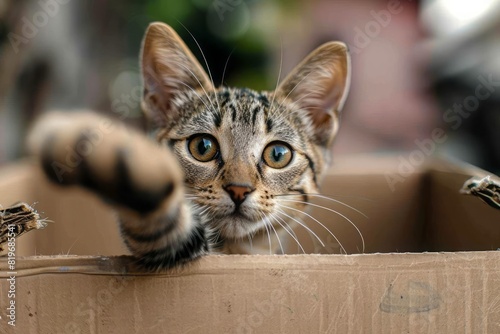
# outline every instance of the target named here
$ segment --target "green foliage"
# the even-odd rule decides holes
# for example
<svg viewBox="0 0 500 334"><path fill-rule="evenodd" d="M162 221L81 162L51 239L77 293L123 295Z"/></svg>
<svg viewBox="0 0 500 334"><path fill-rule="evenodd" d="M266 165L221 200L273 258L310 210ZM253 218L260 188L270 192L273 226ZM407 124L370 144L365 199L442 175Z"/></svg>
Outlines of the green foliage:
<svg viewBox="0 0 500 334"><path fill-rule="evenodd" d="M260 32L252 26L252 5L259 1L213 0L192 0L188 1L160 0L146 0L139 2L115 2L115 8L126 24L127 36L131 55L138 52L138 48L145 29L150 22L157 21L165 22L174 28L205 67L202 55L191 34L195 37L201 47L209 65L216 85L221 83L224 67L229 54L233 52L227 66L224 82L230 85L247 86L260 89L265 87L267 80L266 76L267 62L269 57L268 51Z"/></svg>

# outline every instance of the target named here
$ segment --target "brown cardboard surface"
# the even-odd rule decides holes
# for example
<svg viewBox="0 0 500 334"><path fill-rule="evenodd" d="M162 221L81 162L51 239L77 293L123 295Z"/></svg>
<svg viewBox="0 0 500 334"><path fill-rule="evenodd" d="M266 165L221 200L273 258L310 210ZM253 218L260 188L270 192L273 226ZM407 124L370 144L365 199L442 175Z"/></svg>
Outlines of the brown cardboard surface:
<svg viewBox="0 0 500 334"><path fill-rule="evenodd" d="M133 271L129 257L106 257L89 255L126 255L110 210L87 192L77 190L63 191L45 182L27 162L0 171L0 204L7 205L19 200L36 203L37 208L55 222L42 231L34 231L19 239L16 263L16 328L7 326L6 313L9 272L6 257L0 259L0 332L41 333L403 333L500 333L500 252L495 251L500 245L500 211L487 206L476 198L457 193L464 181L471 176L486 173L473 167L436 160L405 176L393 192L387 185L386 174L397 172L398 160L393 157L353 157L339 160L324 181L323 192L364 213L368 218L349 207L326 199L317 199L316 204L325 205L351 220L363 234L368 254L328 255L323 253L340 253L339 245L324 228L312 221L307 223L325 243L324 248L304 230L297 229L298 237L308 252L324 254L265 256L208 256L186 267L162 273L145 275ZM331 230L350 254L362 251L360 238L355 228L342 216L316 207L311 214ZM426 253L426 251L448 251L448 253ZM297 247L290 243L292 253Z"/></svg>
<svg viewBox="0 0 500 334"><path fill-rule="evenodd" d="M338 255L243 256L209 256L184 269L165 274L135 276L114 274L110 269L123 267L125 259L76 258L58 257L50 259L42 258L19 261L25 267L35 267L34 271L18 269L17 285L18 315L16 330L22 333L318 333L497 333L500 329L500 252L475 252L477 253Z"/></svg>

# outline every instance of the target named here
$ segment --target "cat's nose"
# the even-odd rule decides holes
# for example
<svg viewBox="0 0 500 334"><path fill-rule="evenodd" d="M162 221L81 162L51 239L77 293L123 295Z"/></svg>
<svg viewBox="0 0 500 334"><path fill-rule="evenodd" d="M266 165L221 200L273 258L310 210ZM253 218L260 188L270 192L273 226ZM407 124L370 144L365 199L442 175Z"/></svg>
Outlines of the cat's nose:
<svg viewBox="0 0 500 334"><path fill-rule="evenodd" d="M256 189L254 189L248 185L242 184L230 184L226 186L224 186L224 190L228 193L233 201L237 206L239 205L246 199L247 195L254 191Z"/></svg>

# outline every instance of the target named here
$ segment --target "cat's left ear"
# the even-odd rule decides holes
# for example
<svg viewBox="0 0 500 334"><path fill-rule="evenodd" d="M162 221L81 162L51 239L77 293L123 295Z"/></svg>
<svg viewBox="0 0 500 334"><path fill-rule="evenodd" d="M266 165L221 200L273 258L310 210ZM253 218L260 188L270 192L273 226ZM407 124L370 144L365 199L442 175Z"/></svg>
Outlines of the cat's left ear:
<svg viewBox="0 0 500 334"><path fill-rule="evenodd" d="M290 101L297 107L307 112L311 120L314 132L315 141L320 145L327 146L331 144L338 130L340 113L348 94L350 79L350 58L347 46L340 42L329 42L319 47L304 59L282 82L276 90L275 94Z"/></svg>
<svg viewBox="0 0 500 334"><path fill-rule="evenodd" d="M157 126L166 127L176 122L179 116L179 112L175 104L176 98L182 97L183 93L190 92L203 96L214 89L210 79L202 67L176 32L169 25L159 22L153 22L147 29L142 45L141 60L144 91L142 105L148 119L152 120Z"/></svg>

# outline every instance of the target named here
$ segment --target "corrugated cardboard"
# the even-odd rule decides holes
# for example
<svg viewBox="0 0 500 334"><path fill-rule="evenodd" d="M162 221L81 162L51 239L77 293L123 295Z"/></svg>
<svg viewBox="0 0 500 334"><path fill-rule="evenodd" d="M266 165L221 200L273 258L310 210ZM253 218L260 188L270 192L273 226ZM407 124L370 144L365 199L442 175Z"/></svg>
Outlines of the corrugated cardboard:
<svg viewBox="0 0 500 334"><path fill-rule="evenodd" d="M6 258L0 258L0 332L39 333L392 333L500 333L500 251L500 210L493 209L476 198L459 194L464 181L473 175L484 176L485 172L470 166L434 160L410 174L406 174L393 190L387 185L387 175L397 175L401 160L393 157L340 157L324 181L323 192L355 209L321 198L315 204L328 206L351 220L362 232L366 246L363 255L361 239L354 226L341 216L316 207L311 214L332 230L349 255L329 255L325 253L340 253L340 244L323 228L312 220L307 223L323 242L325 248L309 233L297 228L298 238L307 252L322 253L305 255L208 256L186 267L159 274L143 274L131 271L131 261L125 249L120 241L112 213L97 199L82 190L62 190L47 183L32 165L24 163L0 170L0 204L7 205L19 200L36 203L36 208L54 222L44 230L31 232L17 241L16 278L16 328L7 325L9 277ZM290 241L288 252L297 252L299 248Z"/></svg>

